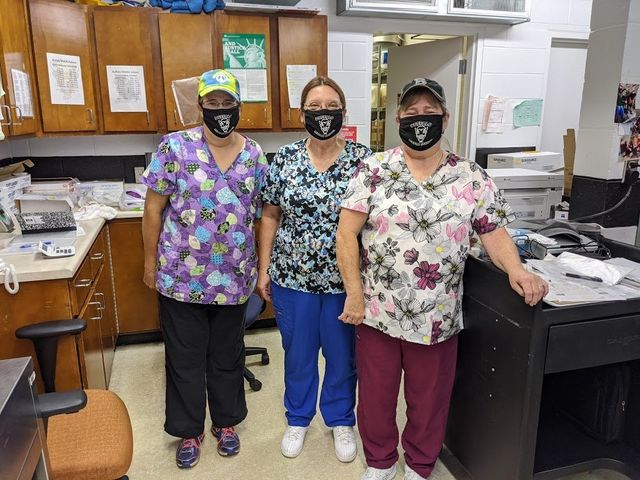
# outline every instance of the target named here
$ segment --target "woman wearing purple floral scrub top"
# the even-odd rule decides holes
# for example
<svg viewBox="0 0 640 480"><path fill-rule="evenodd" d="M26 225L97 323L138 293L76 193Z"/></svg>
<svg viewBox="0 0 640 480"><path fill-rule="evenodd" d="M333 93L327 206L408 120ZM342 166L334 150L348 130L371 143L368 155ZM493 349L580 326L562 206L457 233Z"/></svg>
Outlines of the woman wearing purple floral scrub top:
<svg viewBox="0 0 640 480"><path fill-rule="evenodd" d="M462 277L471 237L477 232L492 261L509 275L511 285L529 305L535 305L548 291L543 280L523 269L515 247L504 227L514 216L493 182L479 166L440 149L441 137L449 119L442 87L433 80L417 78L405 86L400 97L397 118L402 145L370 157L361 163L349 186L342 205L337 237L337 259L347 295L341 320L356 325L356 359L358 382L357 422L368 467L362 479L393 479L396 473L398 433L396 422L396 406L402 371L407 405L407 423L402 435L406 465L404 479L409 480L426 479L431 474L442 446L455 370L458 332L462 329ZM362 242L361 256L358 261L358 233Z"/></svg>
<svg viewBox="0 0 640 480"><path fill-rule="evenodd" d="M213 425L211 430L218 443L218 454L225 456L238 454L240 443L234 427L247 416L243 384L244 352L244 313L247 300L255 286L257 275L257 258L255 249L254 222L261 210L259 191L268 164L259 144L234 131L239 121L240 91L237 79L223 69L204 72L200 79L198 92L204 125L164 136L142 180L148 188L143 219L143 233L145 257L144 283L160 293L160 314L165 346L166 374L166 432L181 439L176 452L176 461L179 468L192 468L198 461L203 438L207 398Z"/></svg>

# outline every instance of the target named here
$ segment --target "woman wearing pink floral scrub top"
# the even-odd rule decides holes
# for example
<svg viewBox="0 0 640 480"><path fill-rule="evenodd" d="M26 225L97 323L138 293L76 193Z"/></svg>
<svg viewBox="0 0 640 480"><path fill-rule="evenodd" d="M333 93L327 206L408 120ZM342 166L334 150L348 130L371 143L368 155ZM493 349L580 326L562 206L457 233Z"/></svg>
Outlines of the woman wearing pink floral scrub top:
<svg viewBox="0 0 640 480"><path fill-rule="evenodd" d="M442 87L433 80L417 78L405 86L400 97L397 118L402 145L370 157L361 163L349 186L343 202L337 237L337 259L347 294L341 321L356 324L356 361L358 381L357 420L368 468L361 479L392 479L396 473L398 433L396 422L396 403L403 370L408 422L402 435L406 464L404 479L426 479L431 474L442 446L455 370L458 332L462 329L462 277L472 235L478 234L492 261L508 274L512 286L530 306L536 304L548 290L545 281L523 269L515 247L504 226L515 217L495 185L480 166L441 150L441 137L449 119ZM358 234L363 243L358 257Z"/></svg>
<svg viewBox="0 0 640 480"><path fill-rule="evenodd" d="M204 72L200 79L198 94L204 125L164 136L142 180L148 187L143 220L143 233L145 252L145 284L158 290L166 363L166 387L165 432L181 439L175 455L178 468L192 468L198 463L203 438L207 399L212 420L211 432L217 441L218 454L225 456L238 454L240 442L234 427L247 416L244 392L244 315L247 301L257 281L257 258L255 249L254 222L261 212L260 188L267 165L265 156L256 142L235 132L240 116L240 91L237 79L224 69Z"/></svg>

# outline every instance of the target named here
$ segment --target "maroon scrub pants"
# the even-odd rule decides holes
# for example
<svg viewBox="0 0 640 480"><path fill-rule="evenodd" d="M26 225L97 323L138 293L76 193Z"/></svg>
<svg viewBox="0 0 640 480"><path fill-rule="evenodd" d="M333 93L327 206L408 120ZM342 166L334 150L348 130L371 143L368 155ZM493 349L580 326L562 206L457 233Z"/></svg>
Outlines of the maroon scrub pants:
<svg viewBox="0 0 640 480"><path fill-rule="evenodd" d="M402 371L404 371L404 390L407 407L407 423L402 434L402 441L406 464L422 477L428 478L434 467L443 444L456 365L457 345L457 336L436 345L422 345L398 339L366 325L358 325L356 329L356 362L358 381L358 395L357 422L368 466L383 469L391 467L400 458L397 449L399 432L396 422L396 410Z"/></svg>

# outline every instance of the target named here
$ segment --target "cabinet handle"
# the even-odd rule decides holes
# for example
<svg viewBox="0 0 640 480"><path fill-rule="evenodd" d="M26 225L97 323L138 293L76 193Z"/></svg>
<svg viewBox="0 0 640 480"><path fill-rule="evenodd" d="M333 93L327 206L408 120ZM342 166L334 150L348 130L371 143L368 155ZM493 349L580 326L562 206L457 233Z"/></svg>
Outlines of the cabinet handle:
<svg viewBox="0 0 640 480"><path fill-rule="evenodd" d="M149 111L146 111L146 115L147 125L150 126L150 116Z"/></svg>
<svg viewBox="0 0 640 480"><path fill-rule="evenodd" d="M12 120L12 115L11 108L7 105L0 105L0 108L5 109L6 109L6 117L7 123L4 123L0 122L0 125L4 125L9 126L13 123Z"/></svg>
<svg viewBox="0 0 640 480"><path fill-rule="evenodd" d="M93 112L91 108L89 108L87 109L88 117L88 122L91 124L95 123L94 122L93 116Z"/></svg>
<svg viewBox="0 0 640 480"><path fill-rule="evenodd" d="M82 279L77 282L79 283L74 284L74 287L78 288L82 288L89 287L92 285L93 281L92 279Z"/></svg>
<svg viewBox="0 0 640 480"><path fill-rule="evenodd" d="M12 105L11 108L13 108L17 111L19 120L19 122L17 123L12 119L11 121L12 125L17 126L21 126L23 123L23 117L22 112L20 107L16 105Z"/></svg>
<svg viewBox="0 0 640 480"><path fill-rule="evenodd" d="M104 299L105 297L104 293L100 292L95 292L94 295L96 297L102 297L102 301L98 300L98 301L100 304L100 309L103 310L106 308L106 304Z"/></svg>
<svg viewBox="0 0 640 480"><path fill-rule="evenodd" d="M101 314L98 316L90 317L90 320L100 320L103 318L102 315L102 310L100 302L96 301L92 302L89 302L88 305L98 305L98 312Z"/></svg>
<svg viewBox="0 0 640 480"><path fill-rule="evenodd" d="M98 253L96 253L90 256L91 260L102 260L104 257L104 253L100 252Z"/></svg>
<svg viewBox="0 0 640 480"><path fill-rule="evenodd" d="M291 119L291 108L289 108L288 111L288 120L290 123Z"/></svg>
<svg viewBox="0 0 640 480"><path fill-rule="evenodd" d="M179 127L178 117L177 116L177 112L175 108L173 111L174 122L177 128L178 127Z"/></svg>
<svg viewBox="0 0 640 480"><path fill-rule="evenodd" d="M264 111L264 119L265 121L268 120L267 113L267 109L265 106Z"/></svg>

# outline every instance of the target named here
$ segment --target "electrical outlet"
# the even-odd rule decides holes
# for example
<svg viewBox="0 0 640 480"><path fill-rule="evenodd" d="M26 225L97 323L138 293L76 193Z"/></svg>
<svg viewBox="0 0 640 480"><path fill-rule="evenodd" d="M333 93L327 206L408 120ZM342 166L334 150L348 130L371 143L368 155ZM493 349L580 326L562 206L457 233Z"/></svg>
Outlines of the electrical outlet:
<svg viewBox="0 0 640 480"><path fill-rule="evenodd" d="M135 182L137 183L141 183L141 177L144 172L144 167L134 167Z"/></svg>

